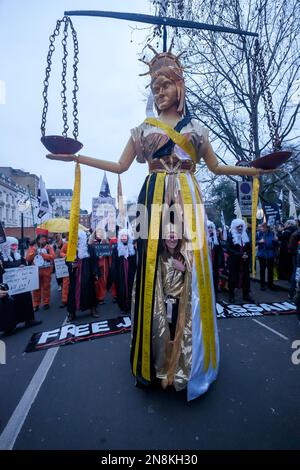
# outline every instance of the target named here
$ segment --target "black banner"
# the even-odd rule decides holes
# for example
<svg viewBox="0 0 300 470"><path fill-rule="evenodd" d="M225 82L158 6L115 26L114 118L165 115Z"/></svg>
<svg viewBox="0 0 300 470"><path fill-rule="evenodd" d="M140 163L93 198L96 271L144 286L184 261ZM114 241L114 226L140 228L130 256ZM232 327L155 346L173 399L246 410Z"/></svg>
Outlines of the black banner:
<svg viewBox="0 0 300 470"><path fill-rule="evenodd" d="M106 243L96 244L95 247L96 256L98 257L102 256L103 257L111 256L112 254L113 248L118 244L114 244L110 245L109 243Z"/></svg>
<svg viewBox="0 0 300 470"><path fill-rule="evenodd" d="M0 220L0 244L6 242L6 238L3 226Z"/></svg>
<svg viewBox="0 0 300 470"><path fill-rule="evenodd" d="M275 225L275 223L279 223L281 221L280 212L280 207L275 203L266 203L262 202L262 205L263 209L267 222L271 225Z"/></svg>
<svg viewBox="0 0 300 470"><path fill-rule="evenodd" d="M54 347L77 343L83 341L90 340L111 335L127 333L131 330L131 320L129 316L119 316L117 318L82 324L77 325L73 323L67 324L53 330L40 333L35 333L32 337L25 350L25 352L31 352L48 349Z"/></svg>
<svg viewBox="0 0 300 470"><path fill-rule="evenodd" d="M216 304L217 310L217 319L225 318L248 317L252 317L270 315L295 314L297 313L296 309L296 305L292 302L288 301L284 302L263 303L257 304L252 303L238 304L228 304L224 302L219 302Z"/></svg>
<svg viewBox="0 0 300 470"><path fill-rule="evenodd" d="M34 333L24 352L33 352L59 346L77 343L83 341L119 334L128 333L131 329L131 318L128 316L119 316L117 318L82 324L68 324L53 330L40 333ZM252 304L247 303L243 304L228 304L224 302L219 302L216 304L217 310L217 319L244 317L254 317L268 315L274 315L293 314L297 313L295 304L292 302L283 302Z"/></svg>

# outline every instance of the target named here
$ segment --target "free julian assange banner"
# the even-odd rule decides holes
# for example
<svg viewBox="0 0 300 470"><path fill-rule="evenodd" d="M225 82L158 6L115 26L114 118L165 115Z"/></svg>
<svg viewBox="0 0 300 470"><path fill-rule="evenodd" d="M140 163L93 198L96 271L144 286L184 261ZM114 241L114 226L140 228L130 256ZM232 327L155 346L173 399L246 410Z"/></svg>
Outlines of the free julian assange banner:
<svg viewBox="0 0 300 470"><path fill-rule="evenodd" d="M33 352L59 346L67 345L118 334L130 332L131 328L131 318L128 316L120 316L116 318L77 325L75 324L68 324L50 331L35 333L31 338L24 352ZM217 319L244 317L254 317L268 315L274 315L293 314L297 313L295 304L292 302L281 302L254 304L227 304L224 302L217 303Z"/></svg>
<svg viewBox="0 0 300 470"><path fill-rule="evenodd" d="M108 336L130 332L131 328L131 320L129 316L120 316L116 318L89 323L79 324L80 325L72 324L67 324L53 330L40 333L35 333L32 337L25 350L25 352L30 352L48 349L48 348L66 345Z"/></svg>

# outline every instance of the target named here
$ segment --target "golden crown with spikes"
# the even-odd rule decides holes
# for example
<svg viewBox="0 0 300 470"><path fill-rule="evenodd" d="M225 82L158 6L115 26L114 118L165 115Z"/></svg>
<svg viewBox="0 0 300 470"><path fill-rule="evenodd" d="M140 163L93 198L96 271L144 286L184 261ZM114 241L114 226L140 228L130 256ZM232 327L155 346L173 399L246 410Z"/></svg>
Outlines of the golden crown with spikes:
<svg viewBox="0 0 300 470"><path fill-rule="evenodd" d="M169 49L167 52L159 53L150 45L147 46L151 49L154 54L154 56L151 61L148 62L143 59L138 59L142 62L149 66L149 71L139 75L144 76L150 74L152 83L159 75L163 75L164 70L171 72L175 80L183 80L183 71L184 69L179 60L179 58L186 52L184 51L177 56L171 53L173 44L172 42Z"/></svg>

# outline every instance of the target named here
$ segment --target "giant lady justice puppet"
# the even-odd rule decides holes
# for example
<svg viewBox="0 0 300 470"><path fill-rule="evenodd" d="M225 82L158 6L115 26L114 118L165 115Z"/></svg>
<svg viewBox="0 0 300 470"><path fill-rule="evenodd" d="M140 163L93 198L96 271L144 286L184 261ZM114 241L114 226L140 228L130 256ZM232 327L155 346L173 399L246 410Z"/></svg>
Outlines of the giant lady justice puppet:
<svg viewBox="0 0 300 470"><path fill-rule="evenodd" d="M131 130L131 136L118 162L113 162L79 155L49 154L48 158L66 161L73 161L103 170L120 174L128 170L135 158L141 163L148 163L149 171L140 193L138 202L146 207L145 217L148 224L148 238L138 240L138 264L132 301L132 320L131 367L138 384L148 385L160 379L163 389L172 384L177 390L187 389L187 399L192 400L206 392L210 384L217 378L219 360L219 349L212 270L208 250L205 215L200 188L194 174L196 165L202 158L213 173L221 175L246 175L257 176L265 172L261 169L219 165L208 138L208 130L195 119L185 115L185 89L182 66L178 58L170 52L160 53L155 52L155 56L149 63L150 83L158 118L148 118L137 127ZM169 263L169 256L161 259L162 213L153 209L165 204L170 207L173 203L180 207L184 218L184 233L189 235L181 240L177 262L173 260L173 269L161 263ZM163 273L172 278L172 270L179 285L180 291L175 332L171 335L167 317L169 301L165 299ZM184 276L175 273L184 270ZM169 287L172 293L172 281ZM177 234L177 229L170 231Z"/></svg>

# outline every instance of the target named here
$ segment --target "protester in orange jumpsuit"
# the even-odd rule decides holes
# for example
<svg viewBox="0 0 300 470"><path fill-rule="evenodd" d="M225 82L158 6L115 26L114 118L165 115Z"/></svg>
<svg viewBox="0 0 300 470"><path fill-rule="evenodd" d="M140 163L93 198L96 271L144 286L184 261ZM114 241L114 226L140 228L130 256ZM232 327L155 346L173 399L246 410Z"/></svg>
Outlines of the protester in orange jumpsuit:
<svg viewBox="0 0 300 470"><path fill-rule="evenodd" d="M36 312L39 308L42 302L43 302L45 310L49 309L50 305L51 281L51 276L53 269L53 261L55 258L55 253L52 247L48 242L47 236L44 234L39 234L36 239L36 243L29 248L26 258L26 261L31 264L38 266L39 270L39 289L32 291L33 307Z"/></svg>
<svg viewBox="0 0 300 470"><path fill-rule="evenodd" d="M64 277L63 279L62 288L62 292L61 303L60 308L63 308L67 306L68 296L70 282L69 277ZM60 257L62 258L66 258L68 244L69 243L65 242L60 250Z"/></svg>

